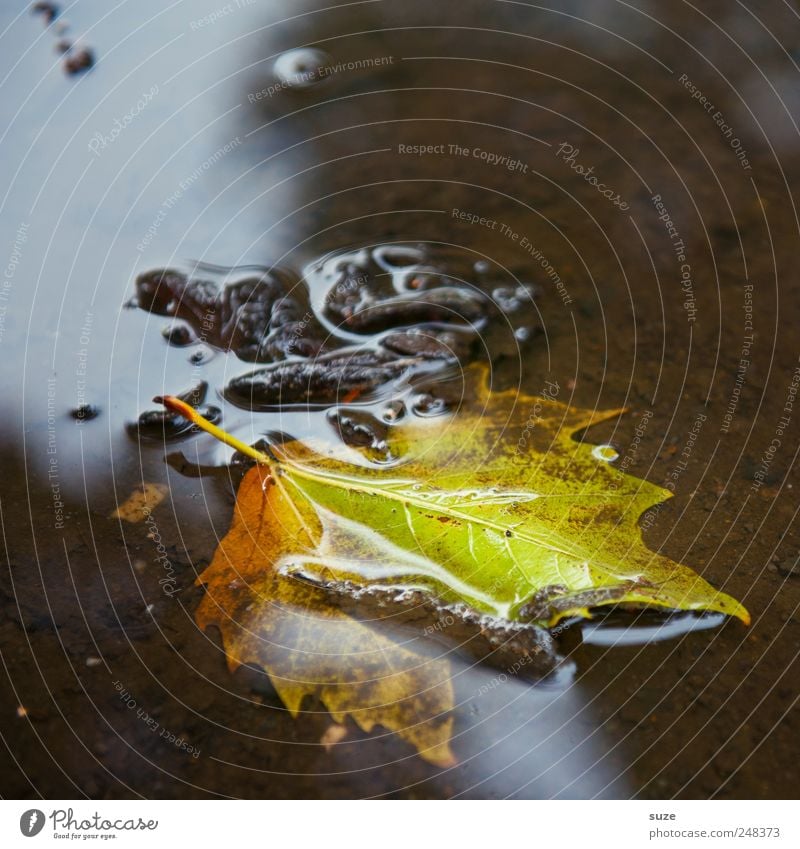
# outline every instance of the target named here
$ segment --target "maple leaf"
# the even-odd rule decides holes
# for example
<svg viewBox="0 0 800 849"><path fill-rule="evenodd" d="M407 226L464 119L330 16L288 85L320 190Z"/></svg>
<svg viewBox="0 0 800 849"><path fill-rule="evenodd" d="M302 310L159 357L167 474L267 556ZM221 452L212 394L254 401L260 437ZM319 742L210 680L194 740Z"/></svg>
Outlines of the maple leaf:
<svg viewBox="0 0 800 849"><path fill-rule="evenodd" d="M274 566L299 546L311 545L314 528L313 514L291 502L289 494L262 465L249 470L240 484L233 524L198 582L207 584L207 592L195 615L200 628L219 626L231 670L248 662L264 667L284 705L296 718L306 696L316 696L340 724L348 714L369 734L376 725L384 726L412 744L426 760L443 767L455 762L448 743L452 732L453 695L449 661L417 651L412 644L394 642L390 637L334 608L326 592L282 573Z"/></svg>
<svg viewBox="0 0 800 849"><path fill-rule="evenodd" d="M296 714L305 695L316 695L339 721L348 713L368 732L377 723L405 737L433 762L448 762L451 720L444 717L453 697L442 661L427 661L333 607L323 588L339 584L409 588L501 620L554 626L563 617L590 616L594 608L618 604L723 612L749 623L749 614L736 600L717 590L690 569L646 548L637 521L646 510L672 496L668 490L619 472L598 449L574 439L575 433L623 411L588 412L548 398L488 390L485 369L466 370L464 396L471 400L454 415L431 418L411 417L391 429L389 462L377 462L368 452L300 440L273 446L268 457L212 425L184 403L169 396L161 401L205 430L258 461L241 483L233 526L200 579L208 588L197 615L201 627L218 624L232 663L257 662L268 671L287 707Z"/></svg>

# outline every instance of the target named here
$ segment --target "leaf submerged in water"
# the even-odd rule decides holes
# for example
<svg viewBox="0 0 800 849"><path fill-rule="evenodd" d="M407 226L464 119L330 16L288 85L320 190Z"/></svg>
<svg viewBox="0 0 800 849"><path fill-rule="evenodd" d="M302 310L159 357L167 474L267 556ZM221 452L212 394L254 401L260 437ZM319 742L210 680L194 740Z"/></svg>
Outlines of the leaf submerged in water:
<svg viewBox="0 0 800 849"><path fill-rule="evenodd" d="M252 661L266 668L286 706L296 715L306 694L317 696L339 722L349 713L366 732L378 723L410 741L429 761L449 763L452 693L445 660L426 658L333 608L323 589L308 583L400 587L426 592L444 604L463 605L496 619L552 626L564 617L590 616L592 609L621 603L672 609L720 611L749 622L747 610L689 569L649 550L642 541L637 519L648 509L672 496L667 490L618 471L591 446L572 439L576 433L621 411L587 412L554 401L511 392L490 393L482 370L473 368L466 372L468 407L449 417L415 418L393 428L388 441L394 464L371 463L367 450L344 459L328 449L296 441L272 449L272 458L257 452L207 422L183 403L167 397L163 402L224 441L260 461L241 482L233 525L200 580L208 589L196 615L200 626L219 625L231 665Z"/></svg>

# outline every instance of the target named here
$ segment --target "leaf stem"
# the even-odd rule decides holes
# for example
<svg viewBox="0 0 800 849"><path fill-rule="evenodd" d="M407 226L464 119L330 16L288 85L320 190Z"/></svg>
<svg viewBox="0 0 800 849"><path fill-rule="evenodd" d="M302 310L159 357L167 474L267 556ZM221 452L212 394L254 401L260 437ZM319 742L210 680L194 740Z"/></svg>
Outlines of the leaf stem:
<svg viewBox="0 0 800 849"><path fill-rule="evenodd" d="M168 395L166 396L156 396L152 401L162 404L171 411L181 416L222 442L259 463L271 467L273 463L270 457L238 439L212 423L191 406L175 396Z"/></svg>

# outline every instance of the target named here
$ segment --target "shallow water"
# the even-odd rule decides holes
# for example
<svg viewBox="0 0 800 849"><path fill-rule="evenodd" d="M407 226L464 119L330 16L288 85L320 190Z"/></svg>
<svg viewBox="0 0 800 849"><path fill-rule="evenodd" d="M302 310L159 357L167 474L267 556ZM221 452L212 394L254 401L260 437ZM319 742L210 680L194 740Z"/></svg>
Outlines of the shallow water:
<svg viewBox="0 0 800 849"><path fill-rule="evenodd" d="M752 10L719 2L694 11L678 4L556 3L550 9L515 3L406 4L366 3L302 13L297 3L244 3L223 15L213 0L167 7L149 0L110 8L93 0L66 10L70 38L82 37L99 60L89 72L67 78L53 49L57 35L25 11L2 10L2 101L10 120L0 137L5 268L0 293L4 393L2 519L7 564L2 571L2 652L8 684L0 694L4 796L553 796L732 797L793 796L797 785L798 603L795 459L798 451L797 216L791 188L797 175L799 21L793 8L776 2ZM462 256L455 274L488 292L534 286L524 319L494 323L477 355L491 361L496 383L540 394L550 381L559 385L559 400L585 407L630 408L619 420L594 427L590 439L613 447L619 467L673 490L676 496L641 519L647 545L693 568L747 605L754 624L642 617L631 636L624 616L563 628L556 636L572 670L567 679L537 685L465 659L455 672L457 767L443 771L419 761L402 742L353 734L329 753L318 744L330 721L320 712L293 723L260 671L245 668L230 676L214 634L199 633L192 617L202 591L192 586L229 524L238 472L224 466L231 453L198 436L167 443L132 438L130 428L154 397L205 381L227 428L252 443L266 431L300 435L331 429L324 409L291 409L257 415L225 401L220 388L253 365L206 345L199 363L161 336L167 319L128 307L138 273L159 267L288 267L319 298L325 286L320 258L398 242ZM128 526L110 514L142 481L170 485L151 522ZM311 45L329 55L331 72L307 81L308 54L273 67L282 53ZM120 696L115 681L166 730L200 752L197 756L153 733ZM93 404L100 414L79 424L70 411Z"/></svg>

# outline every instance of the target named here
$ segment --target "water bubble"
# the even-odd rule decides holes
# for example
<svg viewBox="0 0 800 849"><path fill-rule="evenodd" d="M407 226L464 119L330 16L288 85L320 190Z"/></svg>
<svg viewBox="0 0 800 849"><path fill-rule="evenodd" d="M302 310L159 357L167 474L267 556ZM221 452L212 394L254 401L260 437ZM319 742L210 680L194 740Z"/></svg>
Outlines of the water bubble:
<svg viewBox="0 0 800 849"><path fill-rule="evenodd" d="M592 455L597 459L606 462L612 462L618 458L619 454L613 446L609 445L597 445L592 450Z"/></svg>
<svg viewBox="0 0 800 849"><path fill-rule="evenodd" d="M416 247L405 245L390 245L388 246L380 246L373 251L373 256L376 262L382 267L389 270L422 264L425 256L422 250Z"/></svg>
<svg viewBox="0 0 800 849"><path fill-rule="evenodd" d="M435 397L427 393L423 393L414 397L411 404L413 413L418 416L425 417L441 415L447 411L447 405L444 400Z"/></svg>
<svg viewBox="0 0 800 849"><path fill-rule="evenodd" d="M514 287L508 286L502 286L495 288L492 293L492 297L495 302L502 311L507 314L518 311L523 306L530 303L535 298L535 292L533 287L524 285Z"/></svg>
<svg viewBox="0 0 800 849"><path fill-rule="evenodd" d="M207 346L201 346L191 354L188 361L193 365L197 366L206 364L208 362L214 357L214 351Z"/></svg>
<svg viewBox="0 0 800 849"><path fill-rule="evenodd" d="M398 399L397 399L390 402L383 410L381 416L382 420L387 423L393 423L401 419L406 412L404 403Z"/></svg>
<svg viewBox="0 0 800 849"><path fill-rule="evenodd" d="M514 334L517 341L522 342L526 342L530 339L532 335L532 330L528 327L522 326L515 329Z"/></svg>
<svg viewBox="0 0 800 849"><path fill-rule="evenodd" d="M322 50L310 48L299 48L282 53L276 61L273 68L276 78L285 86L289 88L301 89L310 87L318 82L322 77L323 69L331 62L328 54Z"/></svg>
<svg viewBox="0 0 800 849"><path fill-rule="evenodd" d="M92 404L86 404L86 403L74 408L70 412L71 417L79 423L93 419L99 416L100 412L99 408Z"/></svg>
<svg viewBox="0 0 800 849"><path fill-rule="evenodd" d="M492 297L500 309L506 314L515 312L521 307L521 302L518 296L518 290L511 287L503 286L495 288L492 293Z"/></svg>
<svg viewBox="0 0 800 849"><path fill-rule="evenodd" d="M488 272L491 268L491 264L488 260L482 259L476 261L473 267L475 272L479 274L484 274Z"/></svg>

